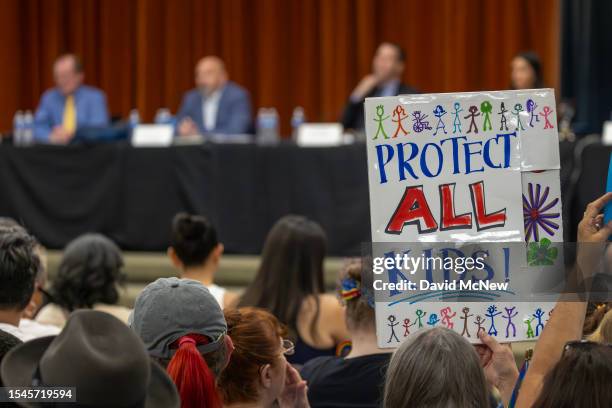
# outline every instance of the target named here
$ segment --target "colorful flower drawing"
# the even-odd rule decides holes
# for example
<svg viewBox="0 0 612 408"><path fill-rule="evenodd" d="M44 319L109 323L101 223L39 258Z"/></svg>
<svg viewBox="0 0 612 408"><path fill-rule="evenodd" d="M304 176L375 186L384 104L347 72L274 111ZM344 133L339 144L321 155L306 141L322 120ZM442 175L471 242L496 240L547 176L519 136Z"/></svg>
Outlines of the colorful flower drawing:
<svg viewBox="0 0 612 408"><path fill-rule="evenodd" d="M529 266L548 265L553 265L558 255L558 250L555 246L551 247L550 248L551 242L548 238L543 238L539 243L533 242L528 245L527 258Z"/></svg>
<svg viewBox="0 0 612 408"><path fill-rule="evenodd" d="M531 240L536 242L540 240L540 228L550 236L554 236L555 230L559 230L559 224L552 220L560 217L560 213L550 211L559 201L559 197L546 202L549 197L550 187L545 187L543 194L540 193L542 189L540 184L535 184L535 196L534 191L533 183L528 183L528 190L529 198L523 194L523 208L525 235L526 243Z"/></svg>

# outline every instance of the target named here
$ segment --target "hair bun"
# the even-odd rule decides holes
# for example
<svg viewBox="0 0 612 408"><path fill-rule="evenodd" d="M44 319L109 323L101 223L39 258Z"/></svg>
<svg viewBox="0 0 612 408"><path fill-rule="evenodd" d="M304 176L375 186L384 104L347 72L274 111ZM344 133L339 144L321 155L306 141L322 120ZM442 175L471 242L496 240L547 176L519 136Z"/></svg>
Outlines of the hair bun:
<svg viewBox="0 0 612 408"><path fill-rule="evenodd" d="M182 238L186 240L200 240L204 234L206 230L206 224L203 218L198 216L194 216L187 214L180 214L177 218L177 229Z"/></svg>

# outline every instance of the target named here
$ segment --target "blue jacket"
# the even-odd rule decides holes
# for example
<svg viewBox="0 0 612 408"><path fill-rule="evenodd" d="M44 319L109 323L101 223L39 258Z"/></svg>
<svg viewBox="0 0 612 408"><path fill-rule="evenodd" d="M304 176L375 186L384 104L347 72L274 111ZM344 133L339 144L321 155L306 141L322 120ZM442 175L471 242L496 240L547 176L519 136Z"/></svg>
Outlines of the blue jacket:
<svg viewBox="0 0 612 408"><path fill-rule="evenodd" d="M222 134L243 134L252 132L252 117L250 97L247 91L233 82L228 81L222 90L219 102L215 127L210 133ZM196 124L201 134L209 133L205 130L203 114L203 94L196 88L185 93L176 117L178 126L183 118L190 117Z"/></svg>
<svg viewBox="0 0 612 408"><path fill-rule="evenodd" d="M109 117L105 93L96 88L84 85L82 85L74 92L77 120L77 129L80 127L92 127L105 126L109 125ZM48 142L50 133L55 126L62 124L66 97L57 88L53 88L46 91L42 96L34 118L34 137L37 142Z"/></svg>

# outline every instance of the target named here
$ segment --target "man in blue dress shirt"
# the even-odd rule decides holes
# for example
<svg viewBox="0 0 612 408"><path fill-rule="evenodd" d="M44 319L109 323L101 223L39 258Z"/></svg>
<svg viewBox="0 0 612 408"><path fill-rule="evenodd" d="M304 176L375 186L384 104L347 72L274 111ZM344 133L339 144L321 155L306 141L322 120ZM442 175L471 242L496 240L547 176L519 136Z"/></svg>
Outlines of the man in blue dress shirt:
<svg viewBox="0 0 612 408"><path fill-rule="evenodd" d="M46 91L41 98L34 120L34 137L37 142L46 143L67 144L73 139L76 131L79 127L97 127L109 125L109 117L105 94L100 90L89 86L83 85L84 75L81 62L74 54L61 55L55 62L53 70L56 87Z"/></svg>
<svg viewBox="0 0 612 408"><path fill-rule="evenodd" d="M250 97L246 90L229 80L223 61L216 56L209 56L201 59L198 63L195 70L195 78L196 88L186 93L183 98L177 117L177 132L179 136L214 134L225 134L230 135L250 133L252 126L252 118Z"/></svg>

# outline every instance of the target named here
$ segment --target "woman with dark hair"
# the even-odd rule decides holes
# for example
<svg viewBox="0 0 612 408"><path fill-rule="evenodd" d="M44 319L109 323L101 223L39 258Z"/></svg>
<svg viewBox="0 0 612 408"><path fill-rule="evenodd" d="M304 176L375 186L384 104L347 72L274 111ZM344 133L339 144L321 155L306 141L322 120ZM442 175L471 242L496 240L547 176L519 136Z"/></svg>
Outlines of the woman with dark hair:
<svg viewBox="0 0 612 408"><path fill-rule="evenodd" d="M574 408L581 407L604 408L612 406L612 344L605 345L588 341L567 342L562 357L553 369L544 379L540 396L532 407L543 408Z"/></svg>
<svg viewBox="0 0 612 408"><path fill-rule="evenodd" d="M75 239L66 246L57 274L53 281L49 292L50 302L41 309L36 318L38 322L57 326L63 328L70 313L78 309L92 309L110 313L126 323L130 313L130 309L117 305L119 298L119 292L118 288L125 276L122 271L123 261L121 250L110 240L101 234L85 234Z"/></svg>
<svg viewBox="0 0 612 408"><path fill-rule="evenodd" d="M289 215L282 218L273 226L266 239L263 250L259 270L254 280L247 288L239 301L239 306L255 306L269 311L288 327L291 336L295 341L295 353L287 359L293 364L302 364L315 357L326 355L335 355L335 346L349 338L344 318L344 309L334 295L324 293L323 261L326 254L327 239L325 233L319 224L302 216Z"/></svg>
<svg viewBox="0 0 612 408"><path fill-rule="evenodd" d="M181 278L197 280L205 285L223 308L236 301L237 295L214 283L214 279L224 248L217 238L217 232L213 225L203 216L180 213L173 218L172 227L171 242L168 251L168 255L175 267L181 271Z"/></svg>
<svg viewBox="0 0 612 408"><path fill-rule="evenodd" d="M541 64L539 56L533 52L529 51L527 52L521 52L514 57L511 63L511 83L512 89L518 90L523 89L532 89L544 87Z"/></svg>
<svg viewBox="0 0 612 408"><path fill-rule="evenodd" d="M326 356L310 360L299 371L308 384L308 398L313 407L344 407L348 406L363 407L379 407L382 399L382 388L384 384L385 374L391 355L392 349L379 349L377 343L374 310L373 305L363 291L361 274L362 266L360 261L348 263L341 272L337 292L338 296L342 299L346 307L346 323L352 339L352 347L350 353L345 357Z"/></svg>
<svg viewBox="0 0 612 408"><path fill-rule="evenodd" d="M224 407L273 407L277 403L282 408L305 408L309 406L306 394L306 382L301 379L299 373L287 361L285 356L294 352L294 347L291 341L285 339L287 331L272 314L260 309L248 307L235 310L225 310L225 316L229 335L233 340L234 349L229 363L218 379L218 387Z"/></svg>

